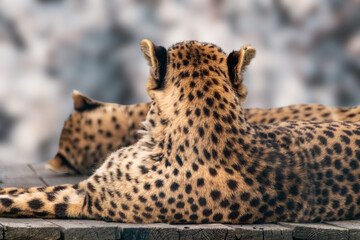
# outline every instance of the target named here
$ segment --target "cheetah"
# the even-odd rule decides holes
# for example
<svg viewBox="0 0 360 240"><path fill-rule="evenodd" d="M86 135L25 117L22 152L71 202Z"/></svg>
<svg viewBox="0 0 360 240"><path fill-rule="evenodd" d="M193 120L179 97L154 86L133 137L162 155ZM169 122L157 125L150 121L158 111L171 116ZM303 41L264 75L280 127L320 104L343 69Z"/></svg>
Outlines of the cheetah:
<svg viewBox="0 0 360 240"><path fill-rule="evenodd" d="M108 154L122 147L131 145L138 141L140 136L137 131L141 129L140 122L144 121L151 103L144 103L126 106L113 103L105 103L93 100L75 90L73 94L75 112L65 121L61 136L69 136L60 138L59 149L57 155L47 163L46 168L59 173L91 175L97 167L102 164ZM269 109L243 109L249 123L256 124L260 123L265 124L277 122L301 120L310 121L326 121L330 120L353 121L360 121L359 116L360 108L359 106L351 108L341 108L329 107L319 104L301 104L284 107ZM0 190L0 194L16 194L28 192L38 191L37 187L29 188L6 188L6 190ZM103 126L111 126L114 131L104 135ZM91 111L95 109L102 114L95 114ZM47 188L42 191L52 191L52 188ZM82 132L86 133L86 137L82 137ZM73 125L76 121L79 125ZM98 124L91 124L95 122ZM87 151L80 151L84 149Z"/></svg>
<svg viewBox="0 0 360 240"><path fill-rule="evenodd" d="M36 192L0 196L0 217L84 218L133 223L208 223L212 222L237 224L270 223L279 221L310 222L358 218L360 214L359 204L360 200L359 166L360 156L360 123L335 121L321 122L301 121L254 125L248 122L245 117L242 102L233 85L237 83L242 72L243 56L250 49L246 47L227 55L218 47L212 44L190 41L178 43L167 49L144 39L140 45L151 71L146 87L147 93L153 101L146 117L144 134L136 144L112 152L93 175L78 184L49 187L52 191L44 193L44 188L38 188Z"/></svg>
<svg viewBox="0 0 360 240"><path fill-rule="evenodd" d="M74 112L66 119L59 141L59 149L54 158L48 161L47 168L58 172L70 174L91 174L98 167L102 164L108 154L124 146L128 146L136 142L139 138L138 132L141 126L140 124L144 119L149 109L149 103L138 104L134 107L121 105L113 103L105 103L93 100L75 90L73 94L74 108Z"/></svg>
<svg viewBox="0 0 360 240"><path fill-rule="evenodd" d="M93 100L86 96L76 91L73 94L75 112L66 120L62 132L59 143L59 149L54 158L49 161L46 166L52 171L69 174L76 174L76 173L88 175L92 174L96 168L102 164L108 154L120 148L134 144L141 136L136 132L141 129L141 122L145 121L146 115L150 107L151 103L144 103L126 106L113 103L105 103ZM342 108L328 107L318 104L300 104L285 107L269 109L244 109L244 113L249 123L254 124L264 124L288 121L306 120L311 121L325 121L329 120L350 121L360 121L360 106L352 108Z"/></svg>

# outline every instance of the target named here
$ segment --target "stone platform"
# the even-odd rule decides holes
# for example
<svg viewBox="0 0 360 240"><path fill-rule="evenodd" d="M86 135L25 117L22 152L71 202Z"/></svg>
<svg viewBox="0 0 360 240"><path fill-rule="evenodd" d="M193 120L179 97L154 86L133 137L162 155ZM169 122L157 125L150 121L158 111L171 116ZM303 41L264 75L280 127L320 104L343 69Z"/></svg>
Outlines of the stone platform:
<svg viewBox="0 0 360 240"><path fill-rule="evenodd" d="M268 240L306 239L321 240L325 239L344 240L350 239L353 240L360 239L360 220L331 222L308 224L285 223L254 225L201 224L197 225L142 224L126 224L87 220L66 220L34 219L22 218L18 219L0 218L0 240L7 239L84 239L88 240L95 239L167 239L216 239L227 240L231 239L252 240ZM60 174L56 174L45 170L43 164L24 164L7 166L0 165L0 187L18 187L47 186L68 183L76 183L86 178L82 176L65 176Z"/></svg>

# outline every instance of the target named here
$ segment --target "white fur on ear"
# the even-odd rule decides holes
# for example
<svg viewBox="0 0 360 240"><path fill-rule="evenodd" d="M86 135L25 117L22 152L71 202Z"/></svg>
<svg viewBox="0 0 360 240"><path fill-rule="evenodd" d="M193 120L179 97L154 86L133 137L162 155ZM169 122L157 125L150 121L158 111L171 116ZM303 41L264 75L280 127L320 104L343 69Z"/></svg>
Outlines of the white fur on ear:
<svg viewBox="0 0 360 240"><path fill-rule="evenodd" d="M143 53L148 64L151 68L150 74L151 78L149 78L149 79L146 86L147 91L158 89L159 89L163 86L166 73L167 65L167 51L164 47L160 46L157 46L152 42L148 39L143 39L140 44L141 50Z"/></svg>
<svg viewBox="0 0 360 240"><path fill-rule="evenodd" d="M237 73L236 71L237 76L236 81L235 83L239 82L240 84L243 80L243 73L245 72L246 68L254 57L256 52L255 48L254 48L250 46L245 46L241 48L239 52L239 61L236 68L237 68Z"/></svg>
<svg viewBox="0 0 360 240"><path fill-rule="evenodd" d="M91 99L83 94L76 90L74 90L72 96L74 103L74 109L77 111L84 111L93 109L99 107L102 103Z"/></svg>
<svg viewBox="0 0 360 240"><path fill-rule="evenodd" d="M243 73L245 72L246 68L254 57L256 52L254 48L250 46L244 46L238 51L234 51L229 54L227 59L227 63L229 71L231 81L234 86L241 85L243 81Z"/></svg>
<svg viewBox="0 0 360 240"><path fill-rule="evenodd" d="M146 59L149 66L151 67L155 67L156 65L155 58L156 60L155 51L155 45L148 39L145 39L140 42L141 49Z"/></svg>
<svg viewBox="0 0 360 240"><path fill-rule="evenodd" d="M72 95L84 95L82 93L75 89L74 88Z"/></svg>

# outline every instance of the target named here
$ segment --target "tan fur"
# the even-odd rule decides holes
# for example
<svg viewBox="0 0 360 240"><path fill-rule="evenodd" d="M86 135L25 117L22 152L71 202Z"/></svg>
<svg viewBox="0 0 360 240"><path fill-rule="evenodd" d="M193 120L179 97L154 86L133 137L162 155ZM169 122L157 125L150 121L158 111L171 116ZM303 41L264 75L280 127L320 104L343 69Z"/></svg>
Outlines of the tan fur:
<svg viewBox="0 0 360 240"><path fill-rule="evenodd" d="M86 98L89 104L95 103L100 105L96 108L88 110L82 110L75 107L76 111L66 120L60 139L58 152L54 158L47 163L49 169L61 172L72 173L91 174L96 168L102 164L107 155L116 149L133 144L139 137L137 132L141 127L141 122L146 115L149 107L148 104L140 104L135 108L127 106L109 103L102 103L94 101L83 95L76 93L74 96L74 106L79 98Z"/></svg>
<svg viewBox="0 0 360 240"><path fill-rule="evenodd" d="M113 152L92 176L76 185L67 185L50 192L37 192L0 196L0 216L65 217L103 219L114 221L144 223L158 222L175 223L206 223L211 222L234 223L267 223L279 221L310 222L358 218L360 214L359 204L360 200L360 124L348 122L286 122L264 125L253 125L247 122L239 94L231 87L235 76L228 66L238 66L239 62L235 57L231 59L215 45L193 41L176 44L167 50L156 48L155 56L159 64L151 70L159 74L150 76L147 90L153 101L145 122L146 133L137 143Z"/></svg>
<svg viewBox="0 0 360 240"><path fill-rule="evenodd" d="M95 123L99 118L103 123L102 125L94 124L91 126L86 125L86 121L80 121L79 128L95 136L93 140L80 134L76 136L82 142L81 146L88 146L91 148L87 151L74 151L67 155L65 147L74 145L74 137L70 138L61 138L58 153L55 158L49 161L47 167L51 170L62 173L72 174L74 173L89 174L93 173L94 169L101 164L102 164L108 154L122 147L128 146L137 142L141 135L136 132L141 129L141 122L145 120L149 108L151 103L147 103L125 106L117 104L102 103L96 110L99 114L95 114L91 111L86 111L81 113L82 119L90 119ZM329 107L319 104L301 104L284 107L269 109L262 109L258 108L252 109L244 109L244 113L249 123L254 124L265 124L282 122L287 121L297 121L301 120L308 121L327 121L331 120L348 121L360 121L360 107L346 108L341 108ZM75 125L67 123L80 113L75 112L65 122L62 135L66 132L75 132ZM104 134L98 132L104 128L104 124L109 124L109 129L113 129L110 137L104 137ZM105 110L110 105L116 108L115 112ZM62 154L69 161L65 164L59 154ZM109 121L114 115L117 119L117 123ZM98 151L94 146L100 145L108 147L103 147ZM120 130L116 129L116 124L119 124Z"/></svg>
<svg viewBox="0 0 360 240"><path fill-rule="evenodd" d="M110 148L101 148L103 151L92 148L88 151L88 154L84 151L76 151L69 155L74 157L66 157L67 161L64 163L63 159L59 157L59 153L65 153L66 146L73 145L76 138L61 138L58 152L54 158L48 161L47 168L58 173L72 174L76 173L87 174L92 174L96 168L97 165L101 165L105 160L108 154L122 147L128 146L137 142L142 134L137 134L141 127L141 122L145 121L146 115L150 107L151 103L144 103L127 106L113 103L102 103L96 111L103 112L99 115L95 115L90 111L81 112L83 119L91 119L95 123L99 118L103 122L111 122L108 120L114 115L114 111L106 111L106 106L112 105L116 110L116 117L119 123L125 123L125 125L130 127L117 130L118 134L112 134L111 137L104 138L98 131L102 129L101 125L97 124L90 129L84 121L80 121L80 127L90 131L95 135L94 141L98 144L104 145L108 142L117 144L107 146ZM360 120L360 106L345 108L330 107L319 104L299 104L284 107L269 109L254 108L252 109L243 109L249 123L254 124L263 124L276 123L288 121L347 121L355 122ZM31 188L6 188L0 190L0 194L7 194L12 195L27 192L36 192L40 190L46 192L52 192L54 187L45 188L33 187ZM75 132L75 126L68 123L73 115L80 114L75 112L66 120L62 132ZM79 135L83 146L90 146L92 140ZM96 158L89 158L88 161L81 161L89 154Z"/></svg>

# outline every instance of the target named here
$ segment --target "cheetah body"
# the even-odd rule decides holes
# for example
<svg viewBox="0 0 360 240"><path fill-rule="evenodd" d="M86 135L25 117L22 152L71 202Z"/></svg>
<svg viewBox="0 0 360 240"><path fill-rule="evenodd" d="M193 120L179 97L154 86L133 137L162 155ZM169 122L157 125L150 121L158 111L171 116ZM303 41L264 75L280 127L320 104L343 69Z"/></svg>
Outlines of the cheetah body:
<svg viewBox="0 0 360 240"><path fill-rule="evenodd" d="M141 122L145 121L146 115L150 107L151 103L144 103L126 106L112 103L105 103L94 101L83 95L76 92L73 96L75 104L81 101L85 103L79 108L75 107L75 111L65 122L62 132L59 145L59 149L54 159L50 160L47 165L48 169L55 171L69 174L78 173L89 175L93 173L95 169L103 163L109 153L126 146L132 145L138 141L141 135L136 132L141 129ZM282 122L287 121L328 121L332 120L347 121L360 121L360 107L344 108L329 107L319 104L300 104L283 107L270 109L262 109L258 108L248 109L244 109L244 113L248 122L252 124L265 124Z"/></svg>
<svg viewBox="0 0 360 240"><path fill-rule="evenodd" d="M139 104L134 107L127 106L111 103L104 103L92 100L78 92L74 92L73 96L75 111L66 119L60 138L58 151L54 158L48 162L47 168L54 171L73 174L73 173L90 174L103 163L108 154L119 148L133 144L139 139L138 131L140 128L140 123L144 120L149 108L149 103Z"/></svg>
<svg viewBox="0 0 360 240"><path fill-rule="evenodd" d="M139 141L132 145L113 152L93 175L78 184L52 187L50 192L39 189L35 192L0 196L0 216L26 216L88 218L140 223L160 222L173 223L205 223L212 222L235 223L266 223L280 221L311 222L359 217L360 187L359 181L360 141L360 125L352 122L284 122L265 125L251 125L245 118L241 99L236 89L242 78L241 74L249 56L253 55L253 49L246 47L227 55L215 45L193 41L176 44L167 50L157 46L147 39L141 42L142 50L151 68L146 90L153 101L145 121L145 133Z"/></svg>

